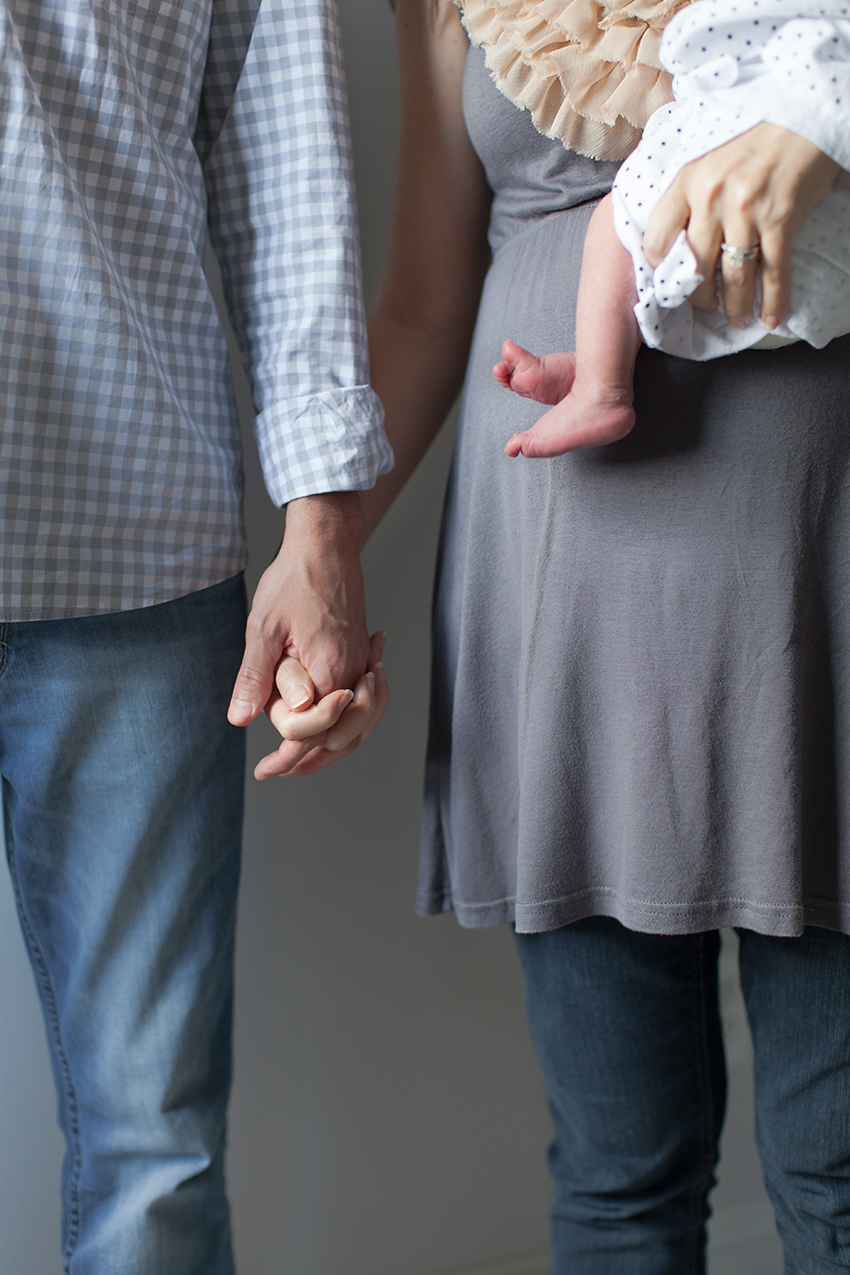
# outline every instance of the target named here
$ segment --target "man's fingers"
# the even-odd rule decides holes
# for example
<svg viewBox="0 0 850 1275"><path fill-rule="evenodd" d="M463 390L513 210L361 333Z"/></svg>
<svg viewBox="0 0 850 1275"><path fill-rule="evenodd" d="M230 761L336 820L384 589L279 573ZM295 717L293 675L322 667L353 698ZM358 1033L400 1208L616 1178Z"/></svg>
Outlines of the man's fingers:
<svg viewBox="0 0 850 1275"><path fill-rule="evenodd" d="M691 213L689 202L681 187L680 178L677 178L657 202L648 220L643 240L644 255L653 267L657 267L665 258L681 230L687 228Z"/></svg>
<svg viewBox="0 0 850 1275"><path fill-rule="evenodd" d="M278 637L264 631L249 617L246 633L246 645L241 666L235 682L227 719L234 725L241 726L246 725L262 711L273 689L275 671L282 652L282 647Z"/></svg>

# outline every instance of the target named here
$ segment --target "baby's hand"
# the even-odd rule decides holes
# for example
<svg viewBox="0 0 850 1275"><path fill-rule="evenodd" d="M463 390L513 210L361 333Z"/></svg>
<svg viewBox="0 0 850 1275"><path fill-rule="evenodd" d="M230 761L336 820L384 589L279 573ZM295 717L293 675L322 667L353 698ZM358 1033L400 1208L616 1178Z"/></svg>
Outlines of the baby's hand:
<svg viewBox="0 0 850 1275"><path fill-rule="evenodd" d="M493 374L502 387L532 400L550 405L558 403L570 393L575 377L576 362L574 353L551 353L538 358L508 339L502 346L502 361L493 366Z"/></svg>

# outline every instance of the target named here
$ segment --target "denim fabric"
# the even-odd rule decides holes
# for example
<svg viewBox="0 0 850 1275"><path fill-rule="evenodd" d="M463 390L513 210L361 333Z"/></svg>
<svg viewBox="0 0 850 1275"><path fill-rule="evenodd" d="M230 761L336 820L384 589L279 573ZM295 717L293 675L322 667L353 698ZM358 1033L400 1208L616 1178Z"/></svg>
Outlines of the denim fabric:
<svg viewBox="0 0 850 1275"><path fill-rule="evenodd" d="M740 930L740 974L755 1050L756 1136L767 1187L785 1249L787 1275L827 1275L850 1270L850 936L820 928L808 927L801 938L783 939Z"/></svg>
<svg viewBox="0 0 850 1275"><path fill-rule="evenodd" d="M20 918L42 1002L67 1149L63 1175L63 1254L65 1275L233 1275L228 1212L223 1180L225 1113L231 1074L232 965L244 780L244 734L226 724L226 708L244 642L245 588L240 577L181 599L142 610L85 618L0 625L0 753L7 850Z"/></svg>
<svg viewBox="0 0 850 1275"><path fill-rule="evenodd" d="M545 1077L556 1134L548 1157L554 1183L552 1233L553 1275L701 1275L705 1270L705 1228L725 1102L725 1075L717 977L718 933L673 936L632 932L610 918L596 917L550 932L516 936L526 979L528 1020ZM786 1255L786 1275L827 1275L850 1268L850 941L841 933L809 927L801 938L777 938L739 930L742 983L755 1046L757 1140Z"/></svg>

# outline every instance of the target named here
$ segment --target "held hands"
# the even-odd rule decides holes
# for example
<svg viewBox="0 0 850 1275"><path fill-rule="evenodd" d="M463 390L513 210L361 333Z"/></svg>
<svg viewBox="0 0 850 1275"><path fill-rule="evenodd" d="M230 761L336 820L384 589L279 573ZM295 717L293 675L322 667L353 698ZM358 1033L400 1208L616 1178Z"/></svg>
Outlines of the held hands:
<svg viewBox="0 0 850 1275"><path fill-rule="evenodd" d="M790 260L793 235L803 225L813 206L829 189L840 166L800 135L772 124L760 123L745 133L685 166L651 212L644 237L644 251L651 264L656 267L665 257L679 232L684 228L705 282L690 297L696 307L709 311L717 308L716 269L722 242L743 249L759 248L758 258L738 264L725 253L721 260L721 286L724 311L732 326L745 327L753 313L757 272L761 271L762 288L761 319L772 330L787 317L790 295Z"/></svg>
<svg viewBox="0 0 850 1275"><path fill-rule="evenodd" d="M315 773L356 749L375 729L389 701L389 692L381 656L387 634L377 633L370 638L369 668L356 682L353 690L336 690L314 703L315 693L310 691L311 680L300 662L292 657L285 657L278 666L274 687L265 711L283 739L279 748L259 762L253 773L258 780L275 775L303 775ZM306 694L301 707L291 707Z"/></svg>
<svg viewBox="0 0 850 1275"><path fill-rule="evenodd" d="M245 652L227 717L235 725L246 725L264 709L284 738L279 749L261 760L254 772L258 780L273 775L313 773L355 749L380 721L389 697L381 662L384 634L367 635L359 553L364 535L359 499L355 493L334 493L293 500L287 508L286 532L281 550L259 582L248 621Z"/></svg>

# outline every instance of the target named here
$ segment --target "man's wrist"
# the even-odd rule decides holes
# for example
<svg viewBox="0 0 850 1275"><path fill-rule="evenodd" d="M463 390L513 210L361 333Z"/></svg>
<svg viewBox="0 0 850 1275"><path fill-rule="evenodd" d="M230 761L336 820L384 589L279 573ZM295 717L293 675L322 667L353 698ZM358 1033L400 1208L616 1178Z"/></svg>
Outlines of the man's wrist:
<svg viewBox="0 0 850 1275"><path fill-rule="evenodd" d="M331 492L302 497L292 500L286 507L286 528L285 539L291 541L306 538L316 547L332 545L337 553L349 551L358 558L365 540L364 517L359 492Z"/></svg>

